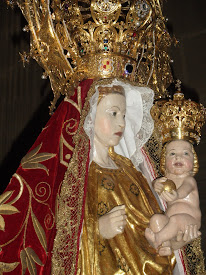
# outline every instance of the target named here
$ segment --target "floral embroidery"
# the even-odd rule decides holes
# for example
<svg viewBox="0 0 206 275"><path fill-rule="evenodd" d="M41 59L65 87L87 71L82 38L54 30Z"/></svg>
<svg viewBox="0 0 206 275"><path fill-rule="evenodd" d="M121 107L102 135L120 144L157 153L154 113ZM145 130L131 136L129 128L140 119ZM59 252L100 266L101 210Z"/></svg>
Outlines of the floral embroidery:
<svg viewBox="0 0 206 275"><path fill-rule="evenodd" d="M114 190L114 183L112 179L110 178L103 178L101 183L101 187L102 185L105 189L110 190Z"/></svg>
<svg viewBox="0 0 206 275"><path fill-rule="evenodd" d="M130 187L131 194L132 193L136 196L138 196L139 192L139 191L138 187L134 184L131 184Z"/></svg>
<svg viewBox="0 0 206 275"><path fill-rule="evenodd" d="M109 209L106 203L102 202L101 201L98 205L98 215L101 216L107 213L108 211L109 213Z"/></svg>
<svg viewBox="0 0 206 275"><path fill-rule="evenodd" d="M127 272L130 270L129 267L126 262L124 258L122 257L118 259L118 266L122 271Z"/></svg>
<svg viewBox="0 0 206 275"><path fill-rule="evenodd" d="M98 245L99 254L100 254L101 256L104 251L106 247L104 241L103 240L99 240Z"/></svg>

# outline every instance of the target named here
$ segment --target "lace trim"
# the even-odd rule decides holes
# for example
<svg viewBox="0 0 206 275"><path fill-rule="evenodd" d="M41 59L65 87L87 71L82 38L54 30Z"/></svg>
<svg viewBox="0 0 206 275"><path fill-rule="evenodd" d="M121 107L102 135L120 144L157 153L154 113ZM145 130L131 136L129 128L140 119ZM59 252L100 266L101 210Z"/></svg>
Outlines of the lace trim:
<svg viewBox="0 0 206 275"><path fill-rule="evenodd" d="M119 154L132 160L134 166L138 169L139 164L143 162L143 158L142 154L141 149L150 137L153 131L154 125L150 112L153 102L153 97L154 93L150 88L146 87L140 87L134 84L131 85L128 81L124 81L116 79L112 80L105 80L97 82L95 86L95 93L90 100L90 110L84 124L84 129L88 136L90 140L91 147L90 156L90 164L93 158L94 148L94 131L95 117L99 93L98 92L98 87L101 86L110 87L114 85L120 85L124 88L125 92L127 109L126 114L126 125L131 126L129 127L126 126L123 138L121 140L119 145L114 148L115 152Z"/></svg>

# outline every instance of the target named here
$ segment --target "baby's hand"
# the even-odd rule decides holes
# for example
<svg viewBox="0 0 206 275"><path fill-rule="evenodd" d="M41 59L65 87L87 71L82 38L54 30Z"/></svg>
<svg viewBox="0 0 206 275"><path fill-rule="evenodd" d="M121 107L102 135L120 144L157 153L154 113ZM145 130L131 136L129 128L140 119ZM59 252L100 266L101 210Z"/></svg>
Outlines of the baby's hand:
<svg viewBox="0 0 206 275"><path fill-rule="evenodd" d="M161 198L167 202L171 202L178 199L178 195L177 191L173 190L171 193L167 191L163 191L160 196Z"/></svg>
<svg viewBox="0 0 206 275"><path fill-rule="evenodd" d="M125 205L120 205L122 206L117 206L112 209L111 211L99 218L99 231L101 236L106 239L110 239L114 237L118 234L119 234L123 233L125 225L126 225L126 219L127 217L125 211Z"/></svg>
<svg viewBox="0 0 206 275"><path fill-rule="evenodd" d="M153 186L155 191L159 194L161 193L163 188L163 183L168 179L166 177L162 177L160 178L159 178L153 181Z"/></svg>
<svg viewBox="0 0 206 275"><path fill-rule="evenodd" d="M201 235L201 232L197 229L197 225L189 225L185 226L185 232L179 231L178 232L176 240L178 242L183 241L187 243L193 240Z"/></svg>

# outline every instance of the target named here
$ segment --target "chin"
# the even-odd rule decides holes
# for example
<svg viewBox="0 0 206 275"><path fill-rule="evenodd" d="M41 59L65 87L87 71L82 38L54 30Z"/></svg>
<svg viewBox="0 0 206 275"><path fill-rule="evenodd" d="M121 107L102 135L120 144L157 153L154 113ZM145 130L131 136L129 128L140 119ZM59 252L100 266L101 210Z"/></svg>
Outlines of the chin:
<svg viewBox="0 0 206 275"><path fill-rule="evenodd" d="M109 147L110 146L117 146L119 143L121 138L117 137L116 139L110 141Z"/></svg>

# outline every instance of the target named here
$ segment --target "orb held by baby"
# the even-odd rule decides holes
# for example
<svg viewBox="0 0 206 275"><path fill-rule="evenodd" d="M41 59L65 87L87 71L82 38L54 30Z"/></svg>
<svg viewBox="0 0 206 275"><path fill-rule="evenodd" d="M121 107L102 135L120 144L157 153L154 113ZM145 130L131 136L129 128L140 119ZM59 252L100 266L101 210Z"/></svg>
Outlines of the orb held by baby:
<svg viewBox="0 0 206 275"><path fill-rule="evenodd" d="M174 182L175 181L173 181L169 179L166 180L166 181L162 183L163 185L163 187L160 193L159 194L160 196L162 192L166 191L170 193L172 193L173 190L176 190L176 186Z"/></svg>

